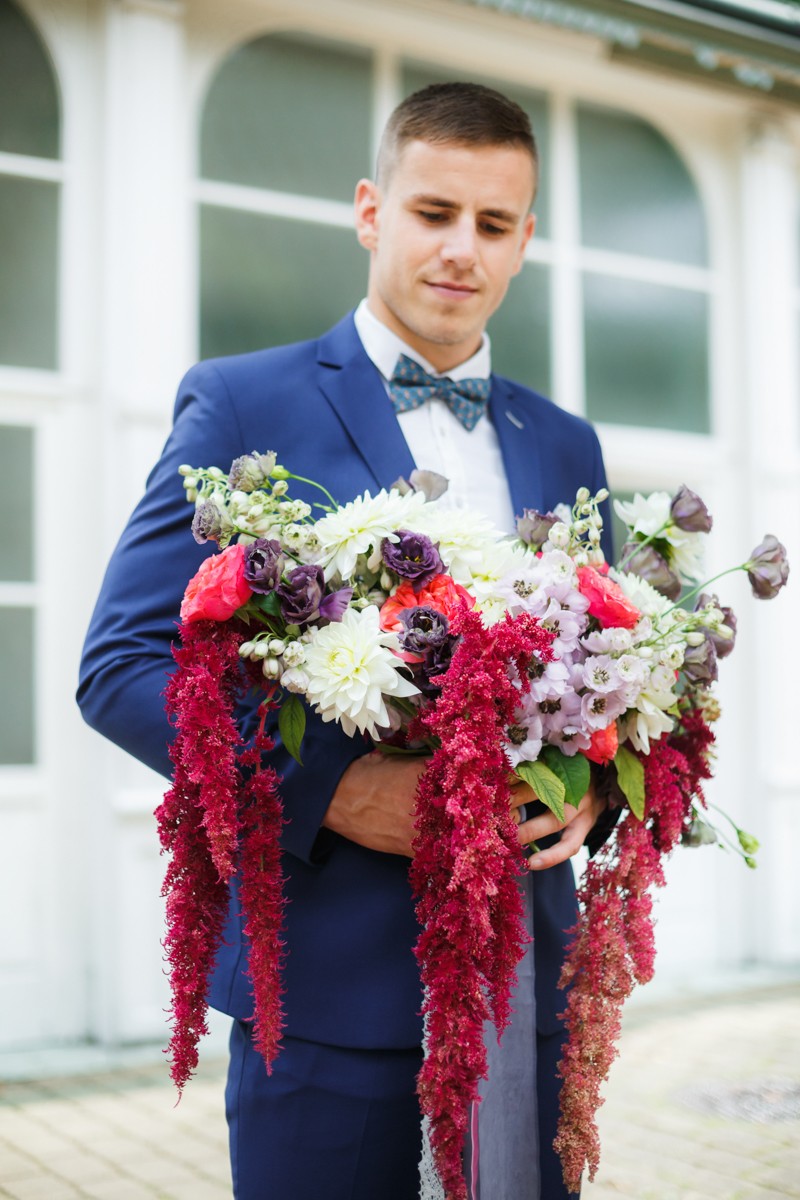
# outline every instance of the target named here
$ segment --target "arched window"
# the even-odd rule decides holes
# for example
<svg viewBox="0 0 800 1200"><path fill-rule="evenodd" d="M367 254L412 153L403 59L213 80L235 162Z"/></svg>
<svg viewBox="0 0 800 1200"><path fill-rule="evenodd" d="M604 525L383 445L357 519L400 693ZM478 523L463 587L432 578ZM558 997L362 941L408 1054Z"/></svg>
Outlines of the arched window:
<svg viewBox="0 0 800 1200"><path fill-rule="evenodd" d="M22 8L9 0L0 0L0 264L0 372L5 368L55 370L58 364L58 235L60 187L60 106L55 76L43 42ZM31 765L36 759L34 688L35 575L34 522L35 429L28 424L0 424L0 592L0 660L3 664L0 700L5 717L0 724L0 765Z"/></svg>
<svg viewBox="0 0 800 1200"><path fill-rule="evenodd" d="M369 54L304 38L270 34L241 47L224 62L210 86L203 114L201 134L200 301L200 353L205 357L283 343L320 334L363 296L368 262L354 235L351 205L356 180L371 173L372 65Z"/></svg>
<svg viewBox="0 0 800 1200"><path fill-rule="evenodd" d="M0 365L53 369L57 366L57 286L60 129L58 91L49 58L37 32L20 8L9 0L0 0L0 262Z"/></svg>
<svg viewBox="0 0 800 1200"><path fill-rule="evenodd" d="M537 229L519 276L512 280L506 300L489 324L495 368L599 422L704 434L710 432L708 339L711 283L704 211L694 181L677 151L659 130L639 116L556 97L493 76L482 80L514 98L530 115L540 151L541 181L536 203ZM371 56L365 51L293 35L272 34L243 45L225 60L211 83L202 117L200 201L201 266L200 345L202 356L234 352L319 334L365 294L367 261L353 234L351 200L356 179L372 170L370 137L379 100ZM396 100L431 82L477 76L383 53L383 77L396 79Z"/></svg>
<svg viewBox="0 0 800 1200"><path fill-rule="evenodd" d="M704 214L694 181L674 148L654 126L633 115L579 104L577 114L581 239L583 250L583 302L586 414L595 421L704 433L710 432L708 346L709 306L708 252Z"/></svg>

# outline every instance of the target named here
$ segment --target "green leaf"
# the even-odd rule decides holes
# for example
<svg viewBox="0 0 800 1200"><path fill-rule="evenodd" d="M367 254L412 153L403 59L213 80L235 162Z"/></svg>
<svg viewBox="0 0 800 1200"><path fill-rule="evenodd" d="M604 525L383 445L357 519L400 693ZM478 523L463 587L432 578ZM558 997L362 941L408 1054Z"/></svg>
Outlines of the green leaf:
<svg viewBox="0 0 800 1200"><path fill-rule="evenodd" d="M645 804L644 768L640 759L624 746L619 746L613 761L617 769L617 777L619 786L625 796L634 815L640 820L644 818Z"/></svg>
<svg viewBox="0 0 800 1200"><path fill-rule="evenodd" d="M285 748L299 764L303 765L299 752L306 726L306 713L302 702L296 694L289 694L288 698L281 704L278 716L278 727Z"/></svg>
<svg viewBox="0 0 800 1200"><path fill-rule="evenodd" d="M591 779L591 771L589 763L582 753L569 757L555 746L546 746L542 753L542 760L565 786L565 803L577 808L589 788Z"/></svg>
<svg viewBox="0 0 800 1200"><path fill-rule="evenodd" d="M265 594L253 595L251 598L250 603L256 608L269 616L276 616L280 615L280 601L275 591L271 591Z"/></svg>
<svg viewBox="0 0 800 1200"><path fill-rule="evenodd" d="M561 823L564 819L564 805L566 790L564 783L547 765L541 761L519 763L516 769L516 774L531 787L537 796L556 816Z"/></svg>

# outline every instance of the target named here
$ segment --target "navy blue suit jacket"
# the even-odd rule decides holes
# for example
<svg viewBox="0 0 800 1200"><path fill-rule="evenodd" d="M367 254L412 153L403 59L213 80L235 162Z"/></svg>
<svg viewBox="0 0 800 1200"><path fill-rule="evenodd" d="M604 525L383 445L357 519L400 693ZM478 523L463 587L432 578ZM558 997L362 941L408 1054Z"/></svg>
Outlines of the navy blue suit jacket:
<svg viewBox="0 0 800 1200"><path fill-rule="evenodd" d="M89 724L163 775L171 775L167 749L172 732L163 711L163 688L172 664L170 648L184 586L211 547L197 547L189 531L192 510L185 500L178 465L227 467L235 457L253 450L275 450L280 463L323 484L340 503L408 475L415 465L377 371L364 352L350 315L319 340L198 364L183 380L176 403L174 429L109 565L86 641L78 700ZM287 898L285 967L287 1031L290 1035L342 1046L399 1048L419 1045L421 1035L419 978L413 953L417 932L405 858L369 851L320 827L341 773L369 746L310 714L301 769L277 743L274 758L288 821L283 838ZM527 389L495 375L489 409L500 443L516 513L528 506L546 510L563 501L571 502L581 484L595 492L606 483L600 449L592 427ZM535 876L537 1004L540 1032L554 1032L563 1003L556 990L567 929L576 917L572 868L567 862ZM236 893L233 888L228 926L209 991L212 1005L238 1018L248 1018L252 1008ZM319 495L293 484L292 494L313 502Z"/></svg>

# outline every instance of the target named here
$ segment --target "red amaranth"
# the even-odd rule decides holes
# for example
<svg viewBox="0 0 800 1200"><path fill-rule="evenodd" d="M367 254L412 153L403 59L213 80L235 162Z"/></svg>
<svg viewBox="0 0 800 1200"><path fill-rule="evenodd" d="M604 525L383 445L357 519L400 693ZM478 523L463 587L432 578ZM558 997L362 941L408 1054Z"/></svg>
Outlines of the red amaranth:
<svg viewBox="0 0 800 1200"><path fill-rule="evenodd" d="M714 736L699 709L682 711L680 727L670 736L651 743L649 756L642 756L645 776L646 811L642 822L629 812L617 827L615 835L588 864L578 894L581 911L560 982L570 990L565 1014L569 1037L559 1068L562 1078L561 1111L555 1147L561 1158L567 1190L578 1191L585 1166L593 1180L599 1163L600 1145L595 1114L603 1102L600 1092L616 1056L623 1004L635 985L652 979L655 955L651 890L664 884L663 864L690 822L693 802L703 802L702 781L711 775L709 763Z"/></svg>
<svg viewBox="0 0 800 1200"><path fill-rule="evenodd" d="M252 747L245 749L233 714L243 680L238 649L242 632L235 622L195 621L180 626L181 645L172 650L178 666L165 688L167 712L178 730L169 751L174 766L173 783L156 812L162 850L171 855L161 892L166 898L166 932L164 946L170 971L172 1032L169 1047L171 1076L181 1091L197 1066L199 1038L207 1031L207 986L223 933L229 898L228 885L236 870L240 837L244 835L243 887L247 893L248 932L255 934L251 960L258 1046L272 1058L279 1042L281 1022L279 978L282 877L277 843L282 820L275 771L261 766L262 756L273 744L260 730ZM256 887L257 872L263 863L264 874Z"/></svg>
<svg viewBox="0 0 800 1200"><path fill-rule="evenodd" d="M511 990L516 980L515 969L528 939L523 922L523 905L517 879L524 866L510 809L509 766L502 749L503 736L521 695L509 676L509 663L515 663L520 679L527 681L526 669L533 655L550 662L552 636L527 614L485 629L479 614L464 609L452 622L462 639L443 678L440 700L417 718L416 729L439 743L418 786L415 843L411 874L422 931L416 949L425 991L426 1056L417 1081L422 1112L429 1117L431 1143L438 1172L449 1200L466 1200L461 1157L470 1103L477 1099L479 1080L487 1075L483 1025L490 1014L499 1035L509 1022Z"/></svg>

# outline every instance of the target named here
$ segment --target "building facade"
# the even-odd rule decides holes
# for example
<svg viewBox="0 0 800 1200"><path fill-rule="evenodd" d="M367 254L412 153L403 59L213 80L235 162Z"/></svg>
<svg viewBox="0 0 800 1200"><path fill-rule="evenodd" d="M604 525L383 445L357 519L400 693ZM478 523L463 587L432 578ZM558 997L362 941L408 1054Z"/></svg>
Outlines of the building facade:
<svg viewBox="0 0 800 1200"><path fill-rule="evenodd" d="M496 84L530 112L543 157L536 234L503 308L490 325L495 365L597 423L616 493L689 485L706 499L717 520L708 574L741 560L769 529L800 558L800 36L780 19L756 24L727 4L640 3L497 0L0 0L0 493L6 518L0 530L0 837L6 849L0 932L1 1047L95 1038L110 1043L163 1038L167 995L161 960L160 862L152 816L163 782L83 727L73 701L81 642L106 560L167 433L177 381L195 359L314 336L360 300L368 265L352 231L352 186L372 169L379 130L401 96L434 79L472 78ZM740 646L723 668L718 774L709 794L764 843L756 874L713 847L677 855L659 909L659 976L681 982L752 966L781 967L800 962L800 897L794 860L800 833L800 775L790 697L800 658L789 624L792 588L771 607L756 605L739 577L720 585L720 594L740 612Z"/></svg>

